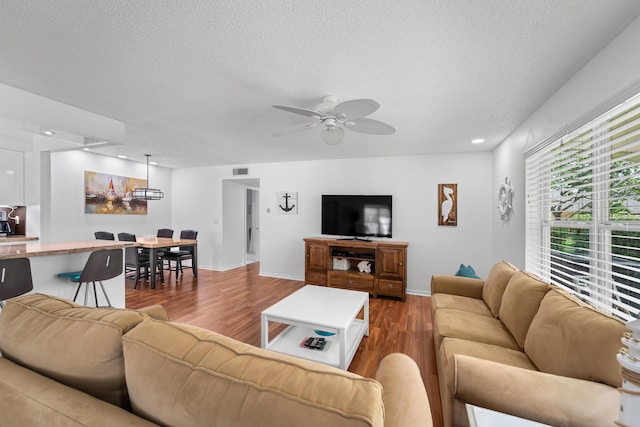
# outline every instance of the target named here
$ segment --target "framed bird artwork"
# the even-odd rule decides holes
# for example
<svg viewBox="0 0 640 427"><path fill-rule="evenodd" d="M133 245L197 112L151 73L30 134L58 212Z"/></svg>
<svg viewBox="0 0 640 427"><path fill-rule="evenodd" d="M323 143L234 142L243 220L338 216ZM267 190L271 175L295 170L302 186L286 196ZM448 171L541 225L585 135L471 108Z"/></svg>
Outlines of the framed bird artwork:
<svg viewBox="0 0 640 427"><path fill-rule="evenodd" d="M443 226L457 226L457 184L438 184L438 225Z"/></svg>

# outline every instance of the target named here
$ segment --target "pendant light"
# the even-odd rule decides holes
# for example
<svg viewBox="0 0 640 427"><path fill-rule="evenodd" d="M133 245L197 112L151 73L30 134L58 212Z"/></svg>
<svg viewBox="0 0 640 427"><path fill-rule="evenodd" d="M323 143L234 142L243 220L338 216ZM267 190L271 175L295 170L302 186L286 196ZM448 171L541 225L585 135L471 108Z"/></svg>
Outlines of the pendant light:
<svg viewBox="0 0 640 427"><path fill-rule="evenodd" d="M147 187L143 188L137 188L132 192L132 196L137 199L142 200L159 200L163 198L164 194L161 190L157 189L149 188L149 157L152 155L145 154L146 158L147 176Z"/></svg>

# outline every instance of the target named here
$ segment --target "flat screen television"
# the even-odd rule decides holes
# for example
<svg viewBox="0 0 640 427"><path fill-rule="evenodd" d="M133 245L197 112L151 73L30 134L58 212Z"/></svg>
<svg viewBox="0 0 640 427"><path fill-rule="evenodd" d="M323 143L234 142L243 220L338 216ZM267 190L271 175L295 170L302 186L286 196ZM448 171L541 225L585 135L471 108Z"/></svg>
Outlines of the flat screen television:
<svg viewBox="0 0 640 427"><path fill-rule="evenodd" d="M342 236L354 238L361 237L367 238L372 237L392 237L392 195L322 195L322 219L321 234Z"/></svg>

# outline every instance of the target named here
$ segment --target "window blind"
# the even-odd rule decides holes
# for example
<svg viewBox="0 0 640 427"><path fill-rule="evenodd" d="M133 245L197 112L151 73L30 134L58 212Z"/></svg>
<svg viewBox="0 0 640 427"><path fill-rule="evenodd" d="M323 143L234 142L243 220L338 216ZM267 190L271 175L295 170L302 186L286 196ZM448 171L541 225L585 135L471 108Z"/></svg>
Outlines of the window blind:
<svg viewBox="0 0 640 427"><path fill-rule="evenodd" d="M565 289L597 308L626 320L637 318L640 311L640 93L602 115L529 155L525 162L526 185L526 268L548 281Z"/></svg>

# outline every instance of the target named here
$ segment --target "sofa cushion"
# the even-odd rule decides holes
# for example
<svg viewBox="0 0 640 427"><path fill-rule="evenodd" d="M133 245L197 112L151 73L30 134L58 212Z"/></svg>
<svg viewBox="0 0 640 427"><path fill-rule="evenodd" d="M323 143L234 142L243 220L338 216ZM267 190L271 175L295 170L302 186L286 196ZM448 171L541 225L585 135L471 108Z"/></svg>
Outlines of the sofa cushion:
<svg viewBox="0 0 640 427"><path fill-rule="evenodd" d="M440 293L432 295L431 300L432 307L437 310L450 308L483 315L488 316L492 316L492 314L488 307L483 300L458 295Z"/></svg>
<svg viewBox="0 0 640 427"><path fill-rule="evenodd" d="M483 286L482 297L485 302L490 309L494 317L498 317L503 294L507 284L511 277L518 269L514 266L506 261L502 261L495 264L490 271Z"/></svg>
<svg viewBox="0 0 640 427"><path fill-rule="evenodd" d="M468 277L473 278L480 279L471 265L465 266L464 264L460 264L459 268L455 274L455 276Z"/></svg>
<svg viewBox="0 0 640 427"><path fill-rule="evenodd" d="M490 316L453 309L442 309L436 310L433 322L434 332L434 341L437 347L445 337L456 338L495 345L516 350L520 349L514 339L509 332L503 325L501 321Z"/></svg>
<svg viewBox="0 0 640 427"><path fill-rule="evenodd" d="M0 315L0 351L5 358L64 384L121 407L130 408L125 380L121 338L124 334L149 316L132 310L106 308L87 308L63 299L40 294L29 294L7 301Z"/></svg>
<svg viewBox="0 0 640 427"><path fill-rule="evenodd" d="M382 386L377 382L342 370L258 348L194 326L147 320L123 337L126 377L133 409L135 413L163 425L209 426L213 425L280 426L383 426Z"/></svg>
<svg viewBox="0 0 640 427"><path fill-rule="evenodd" d="M626 328L622 321L607 315L554 287L544 297L529 329L525 342L524 350L540 370L548 373L604 383L616 387L621 385L620 367L615 356L622 346L620 340Z"/></svg>
<svg viewBox="0 0 640 427"><path fill-rule="evenodd" d="M504 292L499 313L499 318L504 324L514 337L520 348L523 348L526 335L532 320L539 307L541 300L549 289L549 285L527 272L522 271L518 271L510 279Z"/></svg>
<svg viewBox="0 0 640 427"><path fill-rule="evenodd" d="M452 361L453 355L457 354L461 354L508 365L531 370L537 370L536 366L531 361L524 352L488 344L453 338L447 338L442 341L441 350L447 364Z"/></svg>
<svg viewBox="0 0 640 427"><path fill-rule="evenodd" d="M156 425L137 416L128 411L60 383L16 364L4 358L0 358L0 411L1 417L0 426L33 426L78 427L111 427L115 426L140 427L152 427Z"/></svg>

